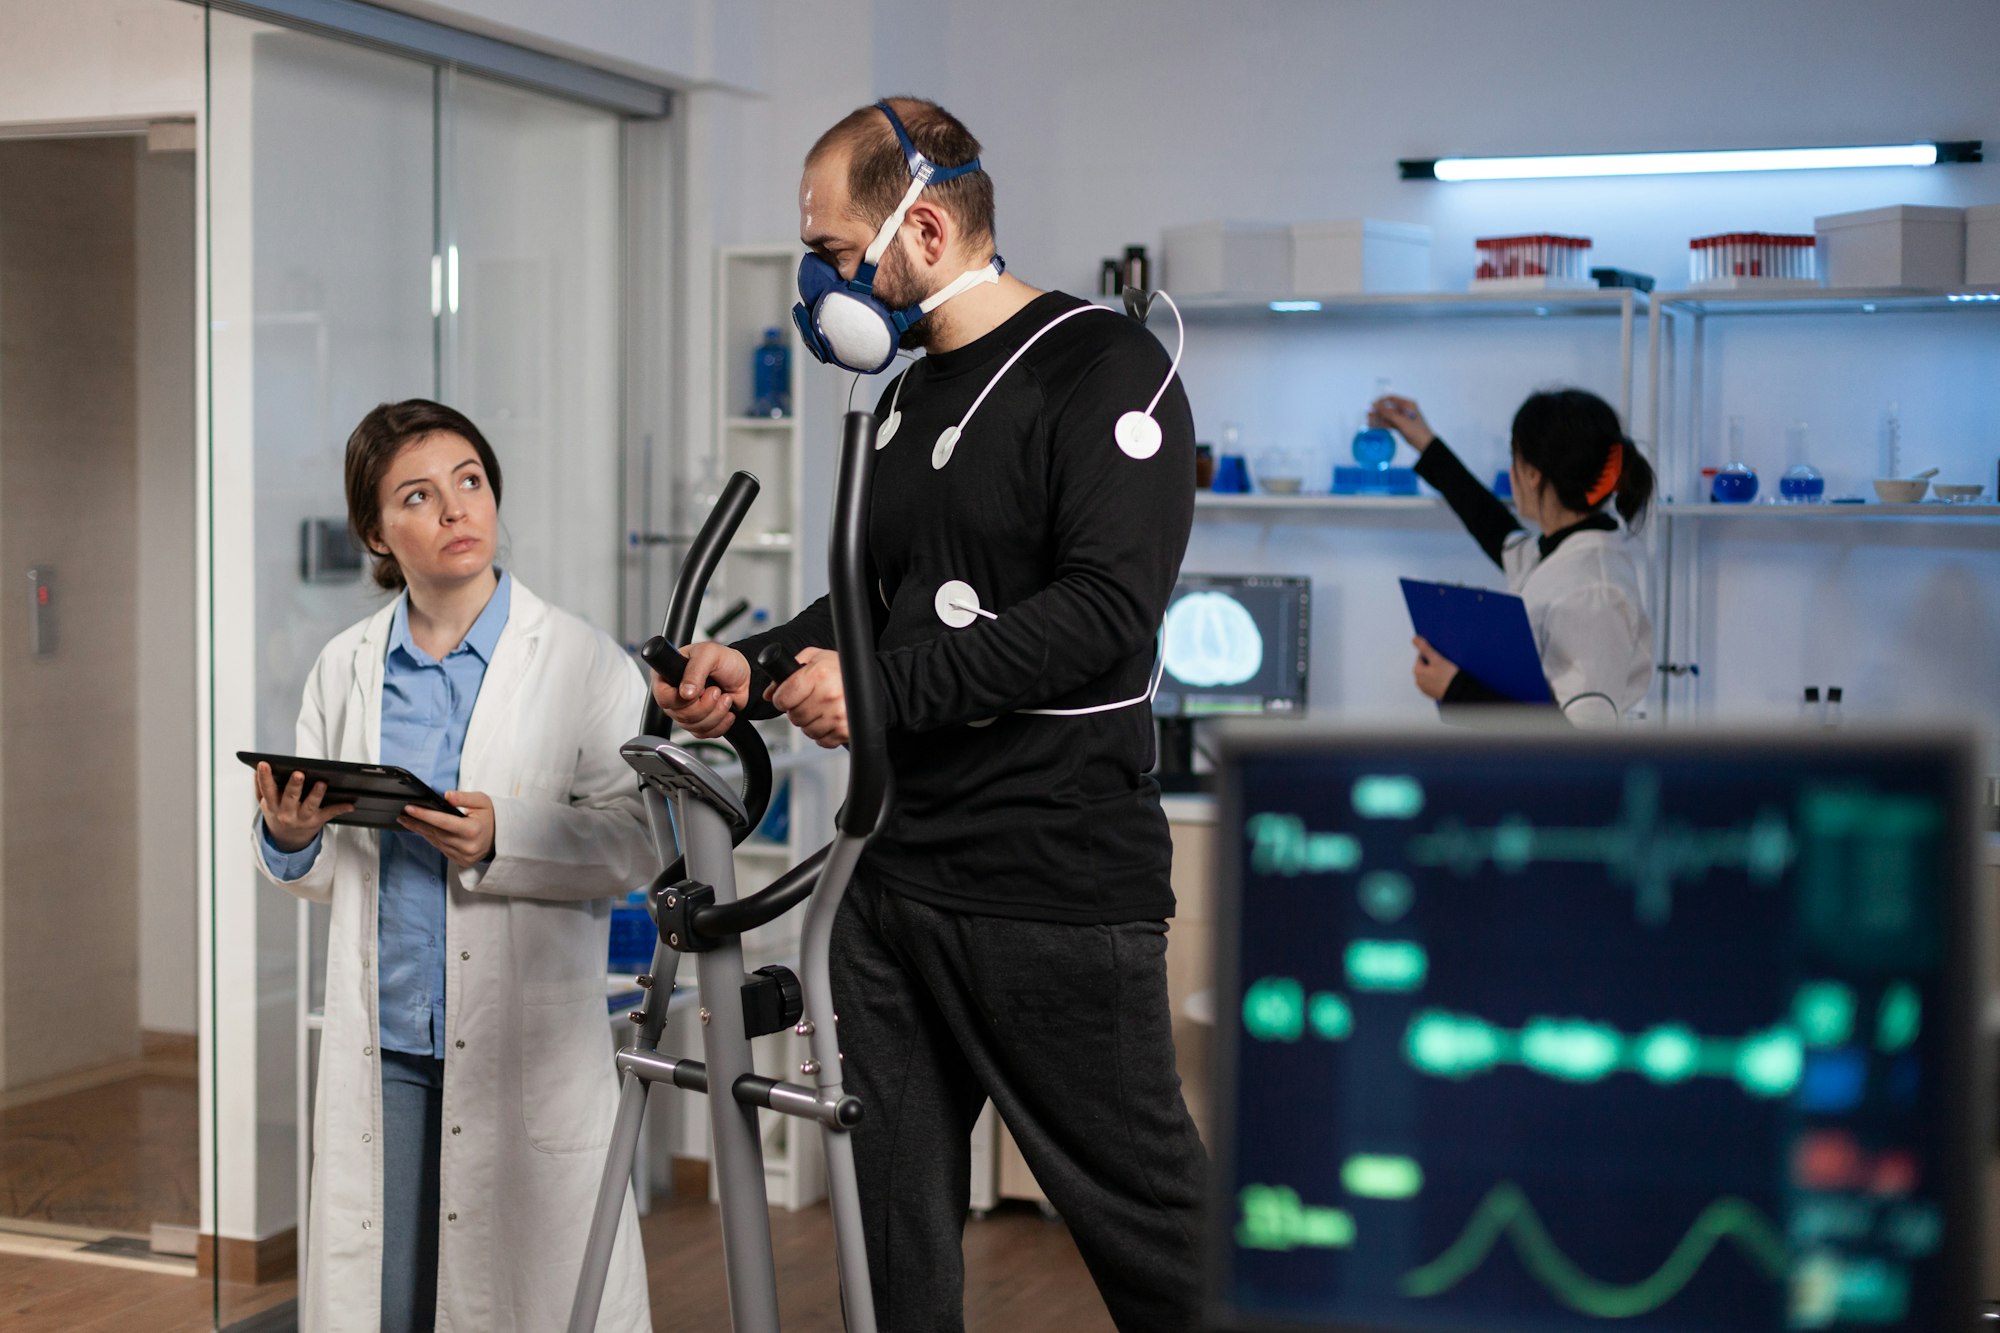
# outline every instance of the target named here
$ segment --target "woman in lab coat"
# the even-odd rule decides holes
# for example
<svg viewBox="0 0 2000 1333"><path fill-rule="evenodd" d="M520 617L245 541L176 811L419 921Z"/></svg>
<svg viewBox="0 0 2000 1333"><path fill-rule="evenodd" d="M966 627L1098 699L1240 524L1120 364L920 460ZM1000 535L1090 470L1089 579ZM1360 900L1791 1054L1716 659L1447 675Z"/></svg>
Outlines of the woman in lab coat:
<svg viewBox="0 0 2000 1333"><path fill-rule="evenodd" d="M469 419L434 402L413 400L374 409L349 438L346 461L350 527L373 556L376 582L403 595L330 641L307 680L296 733L299 754L406 766L464 811L457 817L409 807L397 832L326 824L343 810L259 767L253 849L263 874L298 896L331 906L301 1326L330 1333L435 1328L472 1333L540 1333L566 1324L617 1101L605 988L609 902L657 872L633 776L617 752L639 721L646 688L638 668L611 638L541 599L494 565L501 474L491 449ZM648 1300L636 1217L628 1196L599 1328L649 1330Z"/></svg>
<svg viewBox="0 0 2000 1333"><path fill-rule="evenodd" d="M1540 531L1532 535L1496 496L1479 483L1429 426L1413 399L1387 395L1373 404L1370 423L1394 429L1421 454L1415 471L1442 494L1487 555L1504 571L1509 590L1522 597L1553 697L1567 719L1580 725L1615 724L1644 700L1653 678L1652 635L1629 535L1643 522L1655 486L1651 467L1622 431L1615 411L1598 396L1573 388L1532 394L1514 416L1511 445L1511 482L1519 517ZM1442 705L1506 702L1419 637L1414 674L1419 689Z"/></svg>

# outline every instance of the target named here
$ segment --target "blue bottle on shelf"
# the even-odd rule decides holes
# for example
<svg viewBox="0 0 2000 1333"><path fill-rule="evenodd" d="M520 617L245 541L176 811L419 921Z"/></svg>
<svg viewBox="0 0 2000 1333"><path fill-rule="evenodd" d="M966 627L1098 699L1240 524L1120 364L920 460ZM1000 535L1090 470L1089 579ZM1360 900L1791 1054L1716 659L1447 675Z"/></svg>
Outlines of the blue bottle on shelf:
<svg viewBox="0 0 2000 1333"><path fill-rule="evenodd" d="M754 398L748 415L755 417L782 418L792 414L789 393L790 371L790 353L780 329L774 327L765 329L762 343L755 349L753 372Z"/></svg>

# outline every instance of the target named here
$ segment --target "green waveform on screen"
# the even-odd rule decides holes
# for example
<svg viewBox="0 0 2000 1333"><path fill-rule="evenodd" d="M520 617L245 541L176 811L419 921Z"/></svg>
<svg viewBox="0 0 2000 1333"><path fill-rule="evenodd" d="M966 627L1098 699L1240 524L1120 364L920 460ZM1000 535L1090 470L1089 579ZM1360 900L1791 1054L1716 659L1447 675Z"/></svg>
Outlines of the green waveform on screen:
<svg viewBox="0 0 2000 1333"><path fill-rule="evenodd" d="M1261 812L1248 820L1245 829L1252 842L1251 863L1254 873L1294 877L1306 874L1346 873L1356 869L1362 860L1359 840L1348 834L1309 831L1300 817Z"/></svg>
<svg viewBox="0 0 2000 1333"><path fill-rule="evenodd" d="M1675 884L1698 881L1716 870L1741 869L1760 887L1777 883L1796 858L1799 846L1783 813L1765 810L1744 826L1707 830L1661 816L1660 777L1653 769L1634 769L1627 775L1623 807L1615 823L1601 827L1539 827L1521 816L1508 816L1492 827L1470 827L1448 817L1430 832L1412 837L1405 853L1414 865L1449 868L1464 878L1488 863L1510 875L1538 863L1604 865L1613 881L1633 890L1638 920L1656 926L1670 918Z"/></svg>
<svg viewBox="0 0 2000 1333"><path fill-rule="evenodd" d="M1351 1247L1357 1231L1351 1215L1342 1209L1306 1206L1292 1188L1251 1184L1238 1195L1242 1218L1235 1230L1236 1242L1244 1248L1283 1251L1299 1248L1335 1249Z"/></svg>
<svg viewBox="0 0 2000 1333"><path fill-rule="evenodd" d="M1705 1037L1680 1024L1662 1024L1637 1034L1626 1034L1611 1026L1583 1019L1533 1016L1518 1029L1504 1028L1475 1017L1432 1008L1414 1015L1405 1033L1404 1054L1418 1072L1459 1081L1504 1065L1517 1065L1547 1077L1573 1083L1595 1083L1622 1072L1636 1073L1664 1086L1700 1076L1733 1079L1752 1096L1780 1097L1796 1088L1804 1063L1804 1043L1796 1030L1783 1024L1738 1038Z"/></svg>
<svg viewBox="0 0 2000 1333"><path fill-rule="evenodd" d="M1660 1267L1651 1275L1630 1285L1604 1282L1583 1271L1555 1244L1524 1193L1512 1182L1501 1182L1480 1202L1459 1237L1438 1258L1404 1275L1399 1285L1405 1295L1418 1299L1434 1298L1451 1290L1480 1268L1504 1236L1530 1273L1560 1304L1592 1318L1631 1318L1658 1310L1686 1287L1722 1240L1731 1239L1754 1265L1775 1281L1784 1280L1788 1258L1786 1246L1773 1224L1748 1202L1736 1197L1719 1198L1704 1209Z"/></svg>

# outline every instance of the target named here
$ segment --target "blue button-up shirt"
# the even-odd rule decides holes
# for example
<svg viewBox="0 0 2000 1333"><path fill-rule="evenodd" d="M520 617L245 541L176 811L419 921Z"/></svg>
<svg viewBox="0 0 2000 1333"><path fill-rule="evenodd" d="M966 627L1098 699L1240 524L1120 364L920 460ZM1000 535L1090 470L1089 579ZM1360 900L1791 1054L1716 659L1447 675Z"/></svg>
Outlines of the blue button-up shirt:
<svg viewBox="0 0 2000 1333"><path fill-rule="evenodd" d="M382 686L380 763L404 767L441 793L458 787L464 744L473 708L509 611L512 577L503 572L492 597L459 646L439 662L416 645L409 631L407 594L395 605ZM379 1042L384 1049L445 1057L446 858L421 837L398 829L383 829L381 839L378 914ZM292 880L304 874L316 860L320 841L289 855L273 846L265 834L264 858L278 879Z"/></svg>

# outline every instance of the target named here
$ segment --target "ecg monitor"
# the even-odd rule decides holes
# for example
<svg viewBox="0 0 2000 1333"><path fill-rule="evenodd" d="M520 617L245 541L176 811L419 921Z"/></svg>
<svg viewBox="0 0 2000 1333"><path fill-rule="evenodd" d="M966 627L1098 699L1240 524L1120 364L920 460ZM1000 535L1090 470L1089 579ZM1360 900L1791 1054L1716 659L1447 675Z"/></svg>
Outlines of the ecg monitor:
<svg viewBox="0 0 2000 1333"><path fill-rule="evenodd" d="M1981 930L1974 907L1973 745L1959 735L1645 733L1348 735L1317 729L1225 735L1219 764L1216 1163L1208 1251L1211 1326L1224 1329L1721 1333L1972 1328L1976 1318L1990 1079L1975 1025Z"/></svg>
<svg viewBox="0 0 2000 1333"><path fill-rule="evenodd" d="M1183 574L1174 589L1163 624L1163 675L1153 703L1156 716L1193 718L1229 715L1303 715L1306 705L1310 608L1309 579L1300 576Z"/></svg>

